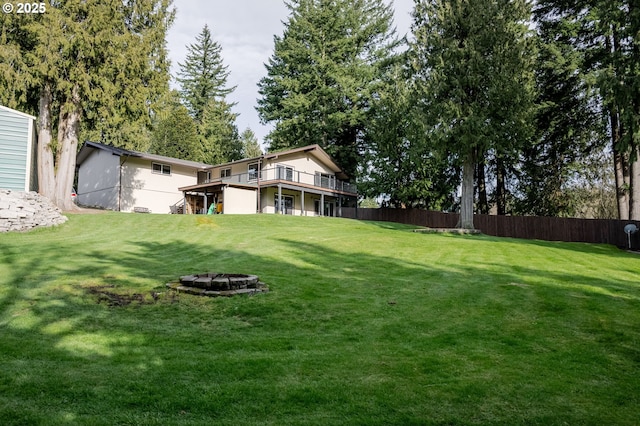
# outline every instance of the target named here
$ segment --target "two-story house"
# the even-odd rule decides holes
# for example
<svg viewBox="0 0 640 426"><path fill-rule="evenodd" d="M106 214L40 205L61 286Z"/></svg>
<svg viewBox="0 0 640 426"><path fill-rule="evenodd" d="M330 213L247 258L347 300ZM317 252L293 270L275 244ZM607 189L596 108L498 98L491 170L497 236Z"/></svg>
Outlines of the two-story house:
<svg viewBox="0 0 640 426"><path fill-rule="evenodd" d="M214 166L198 173L198 184L178 188L184 193L184 205L183 212L201 212L234 214L273 213L314 216L341 216L341 206L356 204L357 196L355 185L348 183L346 176L327 153L317 144L285 151L265 154L255 158L250 158Z"/></svg>

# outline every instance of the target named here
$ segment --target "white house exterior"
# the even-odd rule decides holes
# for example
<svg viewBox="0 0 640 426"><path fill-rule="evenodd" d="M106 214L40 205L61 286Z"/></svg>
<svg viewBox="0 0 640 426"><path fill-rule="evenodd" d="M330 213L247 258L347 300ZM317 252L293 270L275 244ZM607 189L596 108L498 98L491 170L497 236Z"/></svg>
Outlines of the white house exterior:
<svg viewBox="0 0 640 426"><path fill-rule="evenodd" d="M134 212L171 213L182 207L184 199L183 192L177 188L198 183L198 175L212 166L205 164L156 155L127 150L93 142L85 142L77 156L78 171L77 202L82 205L126 212Z"/></svg>
<svg viewBox="0 0 640 426"><path fill-rule="evenodd" d="M36 145L35 117L0 105L0 188L21 191L32 191L37 190Z"/></svg>
<svg viewBox="0 0 640 426"><path fill-rule="evenodd" d="M185 198L186 212L200 212L205 211L232 214L272 213L312 216L341 216L341 206L356 204L357 192L354 185L346 182L347 177L324 150L318 144L281 152L265 154L259 157L241 160L211 167L201 173L197 184L181 187Z"/></svg>

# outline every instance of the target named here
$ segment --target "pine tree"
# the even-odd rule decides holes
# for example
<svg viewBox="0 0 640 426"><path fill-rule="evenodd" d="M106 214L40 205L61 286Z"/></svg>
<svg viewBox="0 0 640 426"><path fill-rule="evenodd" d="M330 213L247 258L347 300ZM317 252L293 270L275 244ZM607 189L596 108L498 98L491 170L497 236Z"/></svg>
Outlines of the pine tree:
<svg viewBox="0 0 640 426"><path fill-rule="evenodd" d="M460 214L459 227L473 229L474 193L474 175L478 164L490 150L503 163L496 166L497 171L504 173L506 163L530 136L530 117L532 110L533 80L532 67L534 50L528 37L527 21L531 15L526 0L417 0L413 15L415 41L413 45L416 68L424 85L423 108L431 137L457 157L462 167Z"/></svg>
<svg viewBox="0 0 640 426"><path fill-rule="evenodd" d="M259 82L258 112L263 123L275 123L268 137L270 151L311 144L318 144L328 151L348 175L354 176L359 160L359 145L366 130L366 113L374 98L374 90L382 65L397 44L392 26L392 10L380 0L292 0L288 5L290 13L283 35L275 37L274 53L266 66L268 75Z"/></svg>
<svg viewBox="0 0 640 426"><path fill-rule="evenodd" d="M187 48L188 53L184 63L179 63L178 81L182 98L190 113L198 123L202 122L205 109L212 100L223 101L228 94L232 93L235 87L226 87L229 74L228 67L224 65L222 55L222 48L212 37L209 29L206 24L196 39L196 43L190 44Z"/></svg>
<svg viewBox="0 0 640 426"><path fill-rule="evenodd" d="M254 158L262 155L262 151L259 144L255 134L248 126L240 136L240 140L242 144L242 158Z"/></svg>
<svg viewBox="0 0 640 426"><path fill-rule="evenodd" d="M219 164L242 159L242 144L239 138L237 126L235 124L237 115L231 111L231 106L225 102L220 100L211 99L203 112L202 121L198 126L200 138L200 142L204 156L204 161L209 164Z"/></svg>

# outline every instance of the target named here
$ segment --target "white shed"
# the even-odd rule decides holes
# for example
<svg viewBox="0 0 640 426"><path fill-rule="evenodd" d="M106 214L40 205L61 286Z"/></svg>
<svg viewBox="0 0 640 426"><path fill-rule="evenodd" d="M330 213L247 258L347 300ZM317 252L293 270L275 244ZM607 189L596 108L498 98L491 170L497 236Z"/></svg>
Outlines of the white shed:
<svg viewBox="0 0 640 426"><path fill-rule="evenodd" d="M0 105L0 188L21 191L32 191L37 190L36 145L35 117Z"/></svg>

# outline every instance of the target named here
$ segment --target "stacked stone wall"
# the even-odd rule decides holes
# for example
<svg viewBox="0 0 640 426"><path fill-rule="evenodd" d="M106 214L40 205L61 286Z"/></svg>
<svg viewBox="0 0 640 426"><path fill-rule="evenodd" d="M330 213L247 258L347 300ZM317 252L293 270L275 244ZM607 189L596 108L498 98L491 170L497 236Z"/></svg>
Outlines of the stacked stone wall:
<svg viewBox="0 0 640 426"><path fill-rule="evenodd" d="M0 232L18 231L19 232L28 231L40 227L47 227L61 224L67 221L67 217L63 216L61 210L56 207L50 200L34 192L25 192L0 189Z"/></svg>

